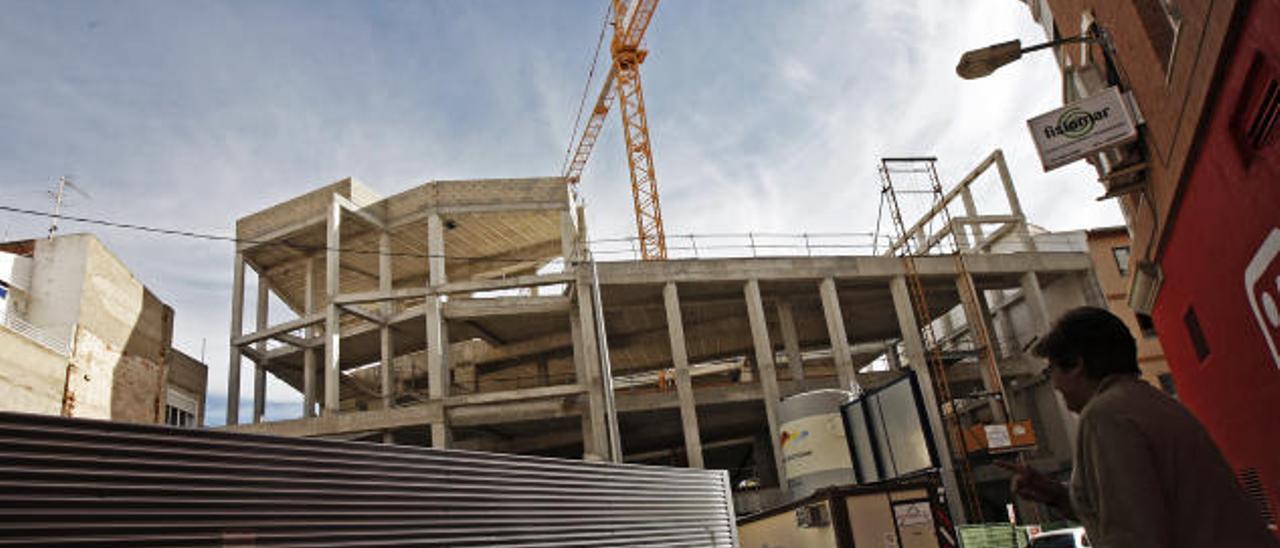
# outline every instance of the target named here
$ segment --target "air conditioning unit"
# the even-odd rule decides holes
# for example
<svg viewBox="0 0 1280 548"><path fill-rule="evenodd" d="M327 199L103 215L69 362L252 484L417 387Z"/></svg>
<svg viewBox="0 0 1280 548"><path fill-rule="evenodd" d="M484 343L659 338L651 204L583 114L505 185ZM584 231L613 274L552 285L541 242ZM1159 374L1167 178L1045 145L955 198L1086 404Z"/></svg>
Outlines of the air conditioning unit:
<svg viewBox="0 0 1280 548"><path fill-rule="evenodd" d="M1128 290L1128 304L1135 312L1150 316L1163 281L1163 274L1159 265L1148 260L1140 260L1136 266L1130 279L1130 284Z"/></svg>

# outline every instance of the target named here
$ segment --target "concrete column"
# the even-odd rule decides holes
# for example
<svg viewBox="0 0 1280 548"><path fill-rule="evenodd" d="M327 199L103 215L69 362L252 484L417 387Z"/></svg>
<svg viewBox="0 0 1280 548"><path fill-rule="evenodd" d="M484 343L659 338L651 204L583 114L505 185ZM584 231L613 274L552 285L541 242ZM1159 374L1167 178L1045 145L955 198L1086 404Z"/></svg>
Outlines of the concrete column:
<svg viewBox="0 0 1280 548"><path fill-rule="evenodd" d="M962 307L971 337L976 344L983 344L978 339L978 325L988 334L987 345L994 345L995 341L990 339L994 331L990 323L990 313L982 294L972 283L971 277L967 279L962 276L957 278L956 283L958 293L962 296L972 289L975 301L973 310L968 307ZM985 355L980 355L979 359L978 368L985 392L991 392L997 390L1002 384L1001 380L993 377L992 373L985 364ZM988 403L994 422L999 423L1006 423L1009 419L1005 411L1005 405L995 398L989 398ZM993 356L998 355L994 346L990 349ZM973 312L977 313L978 317L973 316Z"/></svg>
<svg viewBox="0 0 1280 548"><path fill-rule="evenodd" d="M779 300L777 304L777 311L784 343L784 348L792 380L804 380L803 360L799 344L799 339L791 303L785 300Z"/></svg>
<svg viewBox="0 0 1280 548"><path fill-rule="evenodd" d="M599 460L604 453L602 445L597 445L593 427L593 419L602 421L603 415L595 416L602 406L596 405L599 395L592 387L591 372L597 369L594 359L588 359L588 350L594 357L595 351L594 345L589 349L584 340L581 306L570 306L570 325L575 376L575 382L588 390L587 410L581 416L581 425L584 460ZM583 253L578 249L579 240L579 227L574 210L570 208L561 213L561 245L565 272L576 272L581 269L578 263ZM579 293L577 305L581 305L582 301Z"/></svg>
<svg viewBox="0 0 1280 548"><path fill-rule="evenodd" d="M967 523L951 452L946 427L943 422L931 372L927 360L919 326L916 319L905 277L897 276L890 281L890 289L903 342L911 368L916 375L920 386L923 402L936 450L941 461L943 485L949 509L956 523L960 524Z"/></svg>
<svg viewBox="0 0 1280 548"><path fill-rule="evenodd" d="M689 466L695 468L704 468L704 463L694 393L692 387L677 287L674 282L666 282L663 292L673 364L675 370L677 390L686 452Z"/></svg>
<svg viewBox="0 0 1280 548"><path fill-rule="evenodd" d="M443 315L443 298L437 294L430 294L425 300L428 382L428 395L431 400L442 400L449 395L450 374L448 359L448 341L446 321ZM433 288L447 282L445 258L445 249L443 221L438 213L432 212L428 217L428 285ZM432 448L447 448L451 442L451 435L447 419L449 411L446 407L439 422L431 425Z"/></svg>
<svg viewBox="0 0 1280 548"><path fill-rule="evenodd" d="M240 394L241 349L234 341L243 334L244 273L245 265L243 253L237 249L234 258L230 336L230 346L227 397L226 424L231 425L238 424L238 417Z"/></svg>
<svg viewBox="0 0 1280 548"><path fill-rule="evenodd" d="M570 309L570 321L576 382L584 387L587 393L586 409L582 417L583 460L602 460L607 453L607 445L603 437L604 429L604 413L603 392L599 387L597 350L595 344L593 322L583 320L584 311L590 312L590 302L589 298L584 302L581 291L577 291L576 302ZM579 280L574 286L582 285Z"/></svg>
<svg viewBox="0 0 1280 548"><path fill-rule="evenodd" d="M1035 337L1043 337L1050 329L1052 322L1037 275L1033 270L1023 274L1021 281L1023 299L1029 309L1035 331ZM1067 433L1073 452L1075 449L1078 426L1078 419L1067 407L1060 393L1055 390L1050 390L1056 402L1057 413L1061 418L1062 426Z"/></svg>
<svg viewBox="0 0 1280 548"><path fill-rule="evenodd" d="M394 398L393 387L393 356L392 333L390 327L387 323L383 323L380 330L381 363L380 364L381 392L383 408L388 410L391 406ZM393 286L393 279L390 232L384 231L380 234L379 245L379 290L385 294L389 293ZM384 320L393 313L391 301L385 298L380 302L379 311Z"/></svg>
<svg viewBox="0 0 1280 548"><path fill-rule="evenodd" d="M604 315L604 306L594 262L590 262L592 302L596 312L595 324L596 334L599 344L600 368L599 373L601 380L605 407L604 412L608 431L607 440L609 449L608 460L619 463L624 461L621 443L612 373Z"/></svg>
<svg viewBox="0 0 1280 548"><path fill-rule="evenodd" d="M1000 331L993 330L994 336L999 337L1002 332L1009 345L1006 349L1011 357L1021 354L1022 350L1017 341L1017 330L1010 316L1006 307L1007 298L1003 290L994 290L989 292L991 297L990 301L994 309L992 316L993 320L993 324L999 324Z"/></svg>
<svg viewBox="0 0 1280 548"><path fill-rule="evenodd" d="M744 291L761 385L770 439L774 456L774 464L777 471L781 491L786 491L786 476L780 441L780 426L778 422L777 409L780 395L773 357L773 350L770 340L758 280L752 279L745 284Z"/></svg>
<svg viewBox="0 0 1280 548"><path fill-rule="evenodd" d="M340 289L340 254L339 249L341 245L340 231L341 225L341 207L335 199L331 203L326 223L327 233L325 260L326 283L325 287L326 303L326 316L324 338L324 414L328 416L337 415L340 407L340 334L339 311L335 301Z"/></svg>
<svg viewBox="0 0 1280 548"><path fill-rule="evenodd" d="M317 402L316 385L316 350L309 346L303 350L303 417L314 417ZM305 263L304 298L304 315L309 316L315 312L315 299L314 295L316 284L316 262L313 257L308 257ZM319 332L315 326L310 326L306 328L307 339L314 337Z"/></svg>
<svg viewBox="0 0 1280 548"><path fill-rule="evenodd" d="M390 326L385 320L393 313L393 303L388 299L384 297L379 306L379 312L384 322L380 328L380 365L381 395L383 409L390 409L393 405L394 400L393 363L394 357L392 333ZM389 294L393 287L392 250L390 232L385 230L380 233L379 244L379 290L385 294ZM389 428L383 432L383 443L390 443L394 441L392 432Z"/></svg>
<svg viewBox="0 0 1280 548"><path fill-rule="evenodd" d="M267 341L259 341L256 346L258 350L264 357L262 362L255 363L253 411L252 422L256 424L261 422L265 413L266 395L266 372L265 354L267 350ZM257 279L256 324L256 330L260 331L267 328L269 321L268 314L269 292L269 286L265 275L260 272Z"/></svg>
<svg viewBox="0 0 1280 548"><path fill-rule="evenodd" d="M995 162L1009 206L1012 215L1022 218L1025 216L1001 149L997 149L994 153L995 157ZM1025 221L1021 221L1016 229L1019 233L1019 237L1022 241L1026 250L1032 252L1036 251L1036 245L1029 233Z"/></svg>
<svg viewBox="0 0 1280 548"><path fill-rule="evenodd" d="M847 390L854 388L857 384L848 342L847 334L838 297L837 289L833 278L828 277L822 280L819 286L832 352L840 389Z"/></svg>
<svg viewBox="0 0 1280 548"><path fill-rule="evenodd" d="M1011 214L1020 217L1025 216L1001 149L997 149L994 153L996 157L995 161L1000 179L1009 205Z"/></svg>
<svg viewBox="0 0 1280 548"><path fill-rule="evenodd" d="M963 207L967 216L973 217L977 215L977 208L970 188L967 184L961 192L961 196ZM982 241L985 237L983 226L979 224L967 225L972 227L973 235L975 239L975 244Z"/></svg>
<svg viewBox="0 0 1280 548"><path fill-rule="evenodd" d="M1034 329L1034 335L1041 336L1048 332L1051 322L1047 306L1038 277L1034 271L1030 271L1023 274L1020 281L1024 301L1028 306Z"/></svg>
<svg viewBox="0 0 1280 548"><path fill-rule="evenodd" d="M578 244L578 230L573 212L569 210L564 210L561 215L561 239L562 253L565 263L564 270L569 271L578 259L580 254L577 248Z"/></svg>
<svg viewBox="0 0 1280 548"><path fill-rule="evenodd" d="M570 235L575 243L570 251L578 262L572 263L575 278L574 287L576 306L571 307L570 318L575 347L574 351L578 382L584 385L587 392L587 409L583 416L584 460L607 460L611 452L610 431L606 398L606 385L602 376L603 366L597 332L591 272L585 261L590 252L585 243L588 239L588 235L584 208L578 207L573 210L573 218L562 218L562 238L568 227L567 223L576 220L576 232Z"/></svg>

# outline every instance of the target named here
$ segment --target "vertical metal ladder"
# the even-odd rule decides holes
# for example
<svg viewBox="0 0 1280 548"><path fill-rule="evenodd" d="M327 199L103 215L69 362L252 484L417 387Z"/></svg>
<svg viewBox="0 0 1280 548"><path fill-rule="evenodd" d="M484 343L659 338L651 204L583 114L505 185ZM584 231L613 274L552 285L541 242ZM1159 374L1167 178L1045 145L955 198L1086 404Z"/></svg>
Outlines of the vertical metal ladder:
<svg viewBox="0 0 1280 548"><path fill-rule="evenodd" d="M943 352L944 341L935 331L926 293L916 265L916 257L928 255L938 247L938 255L950 255L954 258L960 298L966 314L969 332L979 363L992 385L984 396L998 400L996 421L1008 421L1008 406L995 352L983 310L978 301L981 296L967 267L958 237L947 232L960 229L952 223L936 168L936 158L928 157L883 158L879 168L882 186L882 203L887 202L900 245L894 252L902 259L906 280L915 314L919 325L934 389L947 430L952 459L957 471L957 478L970 518L978 522L983 521L982 509L964 439L964 426L948 377ZM937 235L922 234L912 238L905 224L893 178L895 174L923 176L927 179L927 189L912 189L905 192L931 195L931 206L926 212L926 216L940 215L941 229ZM933 224L925 218L920 230L925 230Z"/></svg>

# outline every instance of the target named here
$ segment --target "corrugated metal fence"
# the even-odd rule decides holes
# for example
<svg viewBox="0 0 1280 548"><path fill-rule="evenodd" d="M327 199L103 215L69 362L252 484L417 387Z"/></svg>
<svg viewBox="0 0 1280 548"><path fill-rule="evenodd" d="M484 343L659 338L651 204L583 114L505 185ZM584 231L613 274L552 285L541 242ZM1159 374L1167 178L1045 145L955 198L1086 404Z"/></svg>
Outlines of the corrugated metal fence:
<svg viewBox="0 0 1280 548"><path fill-rule="evenodd" d="M0 545L266 546L737 546L727 474L719 471L604 464L520 456L227 433L0 412Z"/></svg>

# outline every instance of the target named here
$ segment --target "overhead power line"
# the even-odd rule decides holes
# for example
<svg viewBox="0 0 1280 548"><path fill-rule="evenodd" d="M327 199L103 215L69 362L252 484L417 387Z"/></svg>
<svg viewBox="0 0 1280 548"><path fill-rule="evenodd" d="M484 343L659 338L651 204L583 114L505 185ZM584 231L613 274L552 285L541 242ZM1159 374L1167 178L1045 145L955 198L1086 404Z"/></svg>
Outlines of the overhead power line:
<svg viewBox="0 0 1280 548"><path fill-rule="evenodd" d="M61 214L56 217L61 220L170 236L183 237L209 241L283 247L306 252L335 251L345 253L371 255L383 255L379 250L338 247L333 249L325 245L308 245L280 241L260 240L186 230L165 228L129 223ZM502 262L519 263L543 260L547 257L481 257L392 251L386 254L393 257L432 258L478 262ZM3 205L0 205L0 211L47 218L55 217L52 213Z"/></svg>

